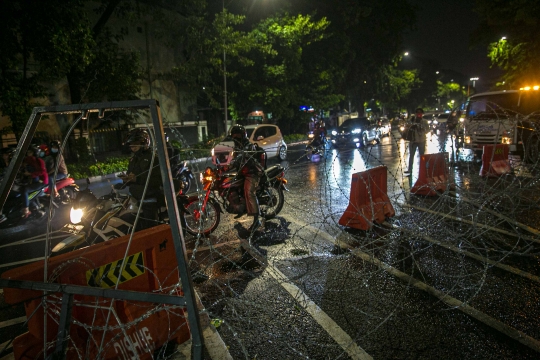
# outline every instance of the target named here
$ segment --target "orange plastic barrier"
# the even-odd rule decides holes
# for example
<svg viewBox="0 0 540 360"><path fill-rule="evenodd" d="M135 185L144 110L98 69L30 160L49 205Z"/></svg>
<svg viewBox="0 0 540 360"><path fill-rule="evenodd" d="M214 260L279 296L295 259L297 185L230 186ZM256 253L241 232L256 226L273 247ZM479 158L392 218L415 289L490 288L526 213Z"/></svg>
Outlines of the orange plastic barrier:
<svg viewBox="0 0 540 360"><path fill-rule="evenodd" d="M153 352L169 341L182 343L191 338L183 308L147 303L75 295L73 300L72 317L67 358L129 359L133 358L148 359L153 358ZM171 231L169 225L162 225L135 233L123 267L122 263L129 239L129 235L51 258L48 264L49 279L57 283L107 288L114 288L119 281L118 289L125 290L170 294L179 282L177 264ZM4 288L5 302L12 304L24 302L27 317L37 310L28 322L29 331L14 340L13 347L15 359L43 359L44 317L42 302L43 293L38 291ZM43 260L2 273L2 278L16 280L43 281ZM48 294L47 342L53 342L58 334L58 322L61 305L61 294ZM48 356L55 348L54 341L48 349ZM179 296L183 295L180 289L176 291ZM103 351L98 355L100 345Z"/></svg>
<svg viewBox="0 0 540 360"><path fill-rule="evenodd" d="M434 154L427 154L420 157L419 175L417 180L411 190L411 193L419 195L435 196L438 191L453 190L455 189L455 183L449 177L449 173L446 161L448 157L448 153L438 153Z"/></svg>
<svg viewBox="0 0 540 360"><path fill-rule="evenodd" d="M511 173L511 169L509 161L509 145L498 144L494 145L483 145L482 166L480 170L480 175L483 177L495 177Z"/></svg>
<svg viewBox="0 0 540 360"><path fill-rule="evenodd" d="M362 230L367 230L373 226L373 222L380 223L384 222L386 217L391 217L395 215L394 209L387 195L387 166L379 166L366 171L353 174L352 178L349 205L339 221L339 224L345 226Z"/></svg>

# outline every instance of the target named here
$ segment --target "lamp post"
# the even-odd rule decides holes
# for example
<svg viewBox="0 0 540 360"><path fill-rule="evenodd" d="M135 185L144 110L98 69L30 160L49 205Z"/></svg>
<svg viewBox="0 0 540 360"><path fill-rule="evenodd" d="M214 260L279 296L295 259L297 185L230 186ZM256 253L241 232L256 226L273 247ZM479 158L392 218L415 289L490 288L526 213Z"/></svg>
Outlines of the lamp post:
<svg viewBox="0 0 540 360"><path fill-rule="evenodd" d="M225 134L227 134L228 128L227 130L228 124L228 109L227 90L227 86L226 65L226 57L225 38L223 41L223 70L224 92L224 124ZM222 11L224 18L224 22L226 21L225 16L225 5L224 0L222 2Z"/></svg>
<svg viewBox="0 0 540 360"><path fill-rule="evenodd" d="M475 83L478 79L479 81L479 77L474 77L470 78L470 81L473 81L473 89L475 89ZM470 84L468 84L468 97L470 94Z"/></svg>

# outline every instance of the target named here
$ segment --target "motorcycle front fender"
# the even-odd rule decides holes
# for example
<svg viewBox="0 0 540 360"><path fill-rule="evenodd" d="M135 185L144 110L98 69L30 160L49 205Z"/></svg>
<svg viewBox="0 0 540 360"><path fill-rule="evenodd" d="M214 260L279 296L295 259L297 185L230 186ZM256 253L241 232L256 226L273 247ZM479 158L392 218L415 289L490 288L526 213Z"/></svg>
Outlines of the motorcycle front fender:
<svg viewBox="0 0 540 360"><path fill-rule="evenodd" d="M219 202L214 199L213 197L209 197L208 202L210 202L221 212L219 213L224 213L224 212ZM196 195L188 198L186 204L190 203L193 201L198 200L198 196ZM185 210L184 210L184 211L188 212Z"/></svg>
<svg viewBox="0 0 540 360"><path fill-rule="evenodd" d="M78 234L74 234L64 239L60 242L52 249L52 253L56 253L61 251L68 247L75 247L79 245L85 241L86 239L86 234L83 230L82 232Z"/></svg>

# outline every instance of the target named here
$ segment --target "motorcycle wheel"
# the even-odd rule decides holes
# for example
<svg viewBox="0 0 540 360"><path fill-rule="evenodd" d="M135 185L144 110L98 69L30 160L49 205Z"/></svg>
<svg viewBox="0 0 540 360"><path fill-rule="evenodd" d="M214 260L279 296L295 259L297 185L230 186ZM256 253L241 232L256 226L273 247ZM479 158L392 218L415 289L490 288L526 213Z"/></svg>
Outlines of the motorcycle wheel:
<svg viewBox="0 0 540 360"><path fill-rule="evenodd" d="M311 146L307 146L305 151L305 155L308 160L311 160L311 158L314 152L314 148Z"/></svg>
<svg viewBox="0 0 540 360"><path fill-rule="evenodd" d="M184 222L187 232L193 235L203 234L204 235L208 235L216 229L220 221L220 212L218 207L212 202L208 200L205 211L202 214L200 208L199 199L195 197L189 200L185 208L186 212L184 215Z"/></svg>
<svg viewBox="0 0 540 360"><path fill-rule="evenodd" d="M269 186L258 194L261 212L263 213L266 220L272 219L276 217L282 209L284 204L284 196L283 189L280 187Z"/></svg>
<svg viewBox="0 0 540 360"><path fill-rule="evenodd" d="M186 174L183 174L179 176L178 180L180 181L180 185L182 189L182 193L186 195L189 191L191 186L191 179L190 177L185 175Z"/></svg>

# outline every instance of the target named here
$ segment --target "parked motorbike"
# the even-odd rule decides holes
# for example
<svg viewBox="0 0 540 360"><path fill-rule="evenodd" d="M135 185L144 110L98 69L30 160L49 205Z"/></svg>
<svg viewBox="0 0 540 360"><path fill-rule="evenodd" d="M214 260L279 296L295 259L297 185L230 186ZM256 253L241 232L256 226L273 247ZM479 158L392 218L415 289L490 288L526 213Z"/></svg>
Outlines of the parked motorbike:
<svg viewBox="0 0 540 360"><path fill-rule="evenodd" d="M188 198L185 208L185 224L187 232L194 235L200 234L207 235L213 232L220 223L220 215L224 210L229 213L240 215L246 213L246 200L244 196L244 178L239 176L238 172L229 172L226 167L219 167L215 169L208 167L200 176L204 192L203 196L193 196ZM284 204L284 190L289 191L286 187L287 181L284 177L284 168L280 165L276 165L267 169L261 179L256 194L264 219L272 219L280 212Z"/></svg>
<svg viewBox="0 0 540 360"><path fill-rule="evenodd" d="M173 178L179 182L179 186L183 194L187 194L190 190L193 179L193 175L187 164L187 161L182 162L180 165L172 169Z"/></svg>
<svg viewBox="0 0 540 360"><path fill-rule="evenodd" d="M74 179L68 175L66 178L56 181L56 187L59 194L61 203L65 205L70 203L75 196L76 193L79 192L79 186L75 183L75 179ZM44 191L45 194L49 195L49 188L47 187Z"/></svg>
<svg viewBox="0 0 540 360"><path fill-rule="evenodd" d="M111 240L129 234L133 229L139 205L135 199L128 194L118 192L114 187L110 194L98 198L88 189L79 192L73 201L70 213L70 222L63 227L61 231L71 234L55 246L51 252L58 253L68 248L72 248L91 245L98 242ZM152 197L143 200L143 205L146 209L150 209L150 216L146 217L142 212L136 227L137 231L163 223L169 223L167 209L163 198ZM183 212L187 197L183 195L177 195L178 209ZM183 216L179 217L183 220Z"/></svg>

